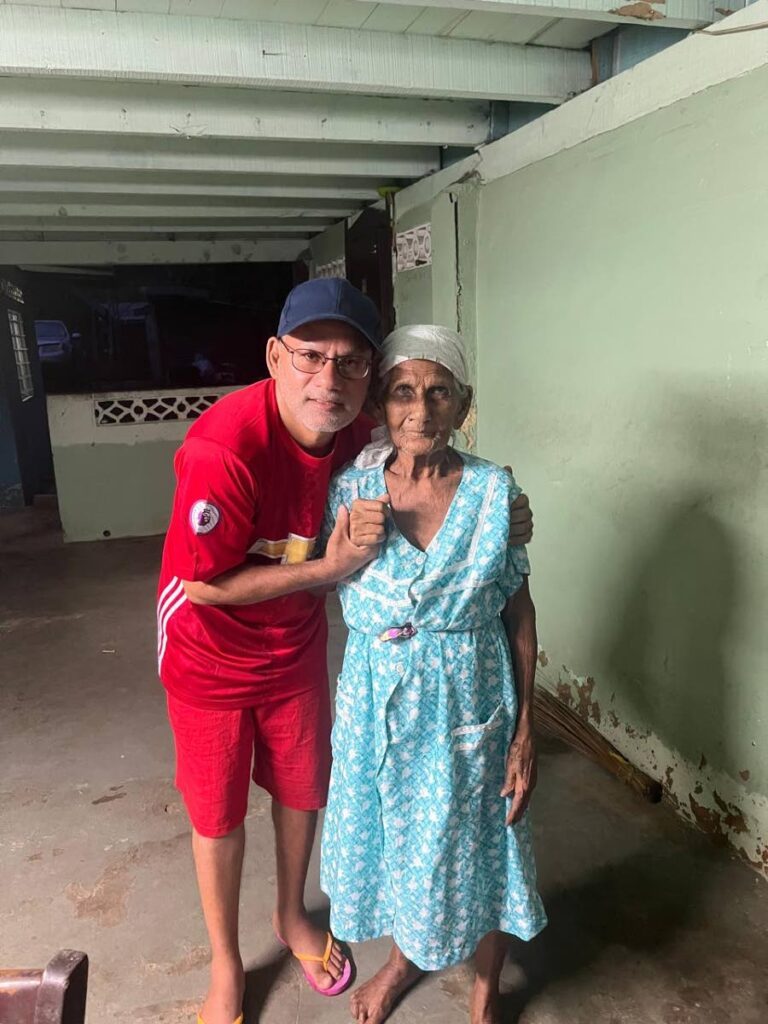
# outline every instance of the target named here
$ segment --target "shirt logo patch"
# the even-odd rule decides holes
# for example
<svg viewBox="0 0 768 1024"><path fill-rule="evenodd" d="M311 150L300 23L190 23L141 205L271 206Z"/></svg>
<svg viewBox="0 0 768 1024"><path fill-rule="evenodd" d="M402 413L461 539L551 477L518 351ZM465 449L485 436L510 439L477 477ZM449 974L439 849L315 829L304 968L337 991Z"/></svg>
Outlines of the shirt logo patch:
<svg viewBox="0 0 768 1024"><path fill-rule="evenodd" d="M211 532L216 526L221 518L221 514L218 508L209 502L203 500L199 500L193 504L189 514L189 523L194 533L199 535Z"/></svg>

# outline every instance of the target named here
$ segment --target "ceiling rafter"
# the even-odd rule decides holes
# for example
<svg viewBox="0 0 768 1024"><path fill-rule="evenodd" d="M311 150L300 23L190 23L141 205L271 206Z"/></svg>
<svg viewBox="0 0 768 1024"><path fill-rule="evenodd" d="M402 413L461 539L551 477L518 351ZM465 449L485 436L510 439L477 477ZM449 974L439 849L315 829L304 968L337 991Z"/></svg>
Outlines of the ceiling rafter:
<svg viewBox="0 0 768 1024"><path fill-rule="evenodd" d="M243 89L70 79L60 80L52 90L50 78L0 78L0 130L43 132L80 132L91 134L220 140L279 140L398 145L431 145L474 146L489 140L490 104L484 101L361 96L332 93L311 94L260 89Z"/></svg>
<svg viewBox="0 0 768 1024"><path fill-rule="evenodd" d="M282 23L236 21L218 18L188 17L0 5L0 75L65 77L385 95L518 100L556 104L591 86L591 65L586 52L399 33L377 32Z"/></svg>

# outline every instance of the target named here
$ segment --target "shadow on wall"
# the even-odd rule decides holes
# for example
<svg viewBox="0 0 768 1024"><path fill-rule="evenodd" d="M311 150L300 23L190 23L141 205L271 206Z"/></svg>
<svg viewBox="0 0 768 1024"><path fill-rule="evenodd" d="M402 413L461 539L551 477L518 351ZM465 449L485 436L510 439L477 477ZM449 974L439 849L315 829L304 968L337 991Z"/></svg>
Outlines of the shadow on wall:
<svg viewBox="0 0 768 1024"><path fill-rule="evenodd" d="M648 516L656 518L622 580L623 602L617 607L615 633L607 639L604 663L626 703L633 707L634 717L668 746L702 768L708 763L736 778L744 766L743 752L729 744L731 704L750 683L737 677L728 655L745 601L740 568L746 558L757 558L761 553L749 550L746 527L756 514L756 491L761 453L766 448L766 423L750 387L739 400L732 389L722 405L680 392L665 404L669 410L661 434L665 448L658 453L660 465L678 465L678 485L672 484L672 501L667 484L664 500L649 493L643 499Z"/></svg>
<svg viewBox="0 0 768 1024"><path fill-rule="evenodd" d="M725 768L728 759L723 735L727 714L726 697L729 681L724 648L737 608L736 547L732 533L709 507L712 496L703 491L689 491L659 525L628 576L625 605L617 613L617 628L608 657L610 671L639 720L669 748L679 750L688 760L698 763L703 755Z"/></svg>
<svg viewBox="0 0 768 1024"><path fill-rule="evenodd" d="M628 470L629 486L622 487L635 506L618 525L632 554L622 567L608 621L613 625L594 643L597 664L620 696L623 713L697 765L703 757L738 780L747 738L740 740L737 719L759 682L742 676L732 652L751 639L743 627L748 607L747 575L750 564L762 558L761 499L758 490L768 430L756 383L747 381L708 401L713 383L688 380L685 387L662 395L663 422L643 425L643 437L659 436L658 450L645 452ZM555 1020L559 1006L569 1005L569 1024L645 1019L716 1024L764 1018L764 996L747 977L731 988L727 977L758 961L748 939L742 945L743 909L753 890L750 874L730 871L731 864L703 839L697 844L674 828L663 841L645 828L642 811L634 828L606 827L590 817L595 802L564 801L584 819L570 820L559 796L546 815L547 792L536 797L543 841L537 837L539 875L550 924L533 942L514 945L516 983L503 1000L502 1020L510 1024L529 1020L530 1011ZM743 965L723 965L722 948L743 957ZM634 849L623 846L629 836L643 839ZM550 766L549 773L571 795L567 785ZM744 1005L733 1006L736 991L744 993ZM642 487L649 466L652 485Z"/></svg>

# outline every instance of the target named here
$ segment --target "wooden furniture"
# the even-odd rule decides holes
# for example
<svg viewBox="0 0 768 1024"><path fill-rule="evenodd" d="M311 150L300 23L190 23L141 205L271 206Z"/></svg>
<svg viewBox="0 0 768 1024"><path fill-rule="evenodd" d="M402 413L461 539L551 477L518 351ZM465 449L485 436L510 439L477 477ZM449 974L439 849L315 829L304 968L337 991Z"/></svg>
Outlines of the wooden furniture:
<svg viewBox="0 0 768 1024"><path fill-rule="evenodd" d="M70 950L62 950L54 956L45 969L0 969L0 1024L84 1024L88 971L88 958L84 953Z"/></svg>

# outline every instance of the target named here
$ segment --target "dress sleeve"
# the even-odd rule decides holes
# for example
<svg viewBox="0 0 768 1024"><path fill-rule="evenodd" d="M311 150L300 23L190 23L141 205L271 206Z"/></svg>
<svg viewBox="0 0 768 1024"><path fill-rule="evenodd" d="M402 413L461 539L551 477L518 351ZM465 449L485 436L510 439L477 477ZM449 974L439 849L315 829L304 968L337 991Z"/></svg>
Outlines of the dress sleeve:
<svg viewBox="0 0 768 1024"><path fill-rule="evenodd" d="M251 543L258 500L257 487L251 472L234 453L214 442L195 438L187 441L178 452L175 461L177 484L169 532L170 571L181 579L206 582L244 562Z"/></svg>
<svg viewBox="0 0 768 1024"><path fill-rule="evenodd" d="M507 544L505 565L499 585L507 597L511 597L522 585L524 576L530 575L531 569L526 546ZM509 529L509 510L522 491L512 475L508 473L507 498L508 513L507 518L507 526Z"/></svg>

